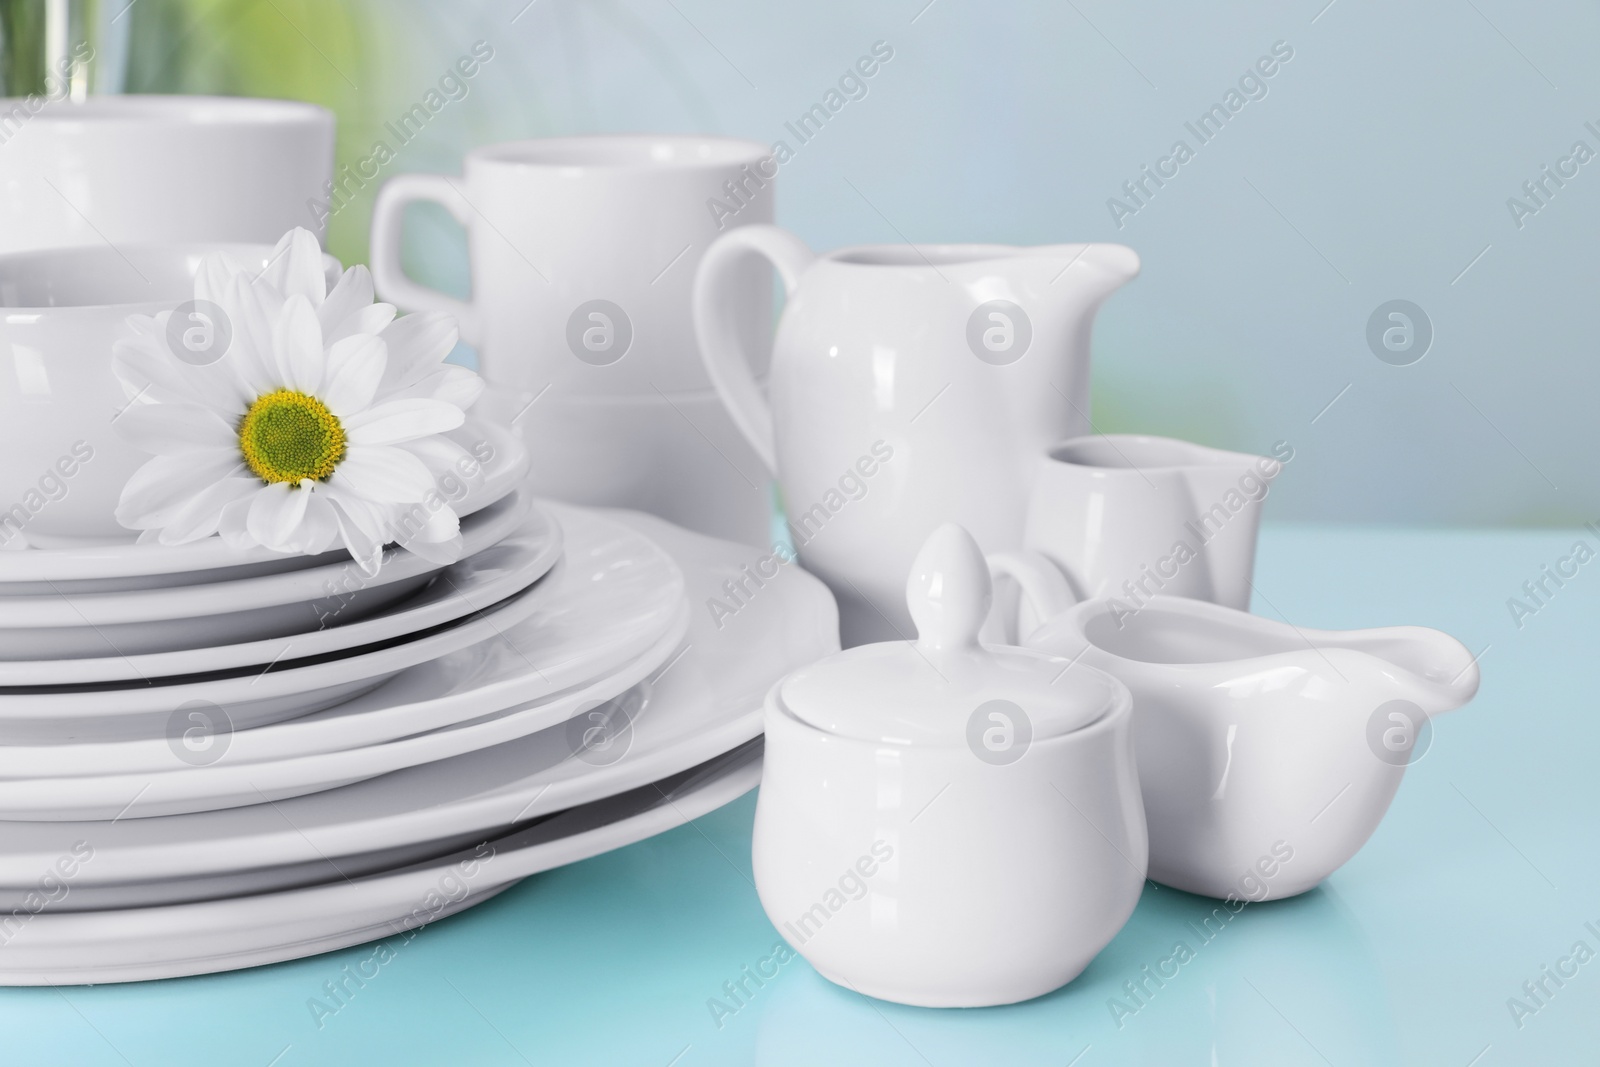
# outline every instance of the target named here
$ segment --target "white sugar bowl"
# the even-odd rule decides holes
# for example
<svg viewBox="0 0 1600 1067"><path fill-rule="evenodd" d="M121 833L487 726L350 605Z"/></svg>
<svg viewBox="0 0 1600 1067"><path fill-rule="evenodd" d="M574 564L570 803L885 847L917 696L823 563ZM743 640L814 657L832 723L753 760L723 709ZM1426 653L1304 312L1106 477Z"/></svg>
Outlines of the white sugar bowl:
<svg viewBox="0 0 1600 1067"><path fill-rule="evenodd" d="M1132 744L1129 690L1111 675L1058 657L1017 648L981 646L976 638L992 599L988 567L967 531L950 524L935 531L921 549L907 584L907 600L919 639L859 646L786 676L767 696L765 765L755 824L752 862L761 905L784 938L826 978L861 993L907 1004L942 1007L999 1005L1037 997L1072 980L1124 925L1140 896L1147 868L1148 840Z"/></svg>

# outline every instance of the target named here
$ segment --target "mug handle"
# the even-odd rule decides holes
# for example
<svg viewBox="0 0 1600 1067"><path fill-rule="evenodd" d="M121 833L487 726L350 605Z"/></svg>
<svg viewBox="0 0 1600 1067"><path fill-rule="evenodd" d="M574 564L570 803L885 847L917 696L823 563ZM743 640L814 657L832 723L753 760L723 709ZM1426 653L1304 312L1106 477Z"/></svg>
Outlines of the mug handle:
<svg viewBox="0 0 1600 1067"><path fill-rule="evenodd" d="M383 183L375 199L371 229L371 272L378 297L405 310L435 311L450 314L456 318L461 341L478 348L482 340L477 309L473 305L411 280L405 273L401 263L404 206L415 201L430 201L443 205L463 228L470 230L474 212L452 180L442 175L408 174L395 177Z"/></svg>
<svg viewBox="0 0 1600 1067"><path fill-rule="evenodd" d="M1002 618L998 610L992 612L984 636L992 642L1020 644L1025 637L1045 622L1077 603L1077 598L1067 580L1054 563L1040 553L1025 550L990 553L986 558L992 579L1008 578L1016 582L1022 593L1023 601L1016 612L1014 633L1009 619Z"/></svg>
<svg viewBox="0 0 1600 1067"><path fill-rule="evenodd" d="M741 351L732 313L724 292L737 262L750 251L769 259L783 280L786 299L793 297L802 274L817 256L800 239L782 228L765 224L753 224L736 228L716 240L707 250L698 267L693 290L693 318L702 359L712 383L735 424L771 473L777 474L772 412L751 370L747 356Z"/></svg>

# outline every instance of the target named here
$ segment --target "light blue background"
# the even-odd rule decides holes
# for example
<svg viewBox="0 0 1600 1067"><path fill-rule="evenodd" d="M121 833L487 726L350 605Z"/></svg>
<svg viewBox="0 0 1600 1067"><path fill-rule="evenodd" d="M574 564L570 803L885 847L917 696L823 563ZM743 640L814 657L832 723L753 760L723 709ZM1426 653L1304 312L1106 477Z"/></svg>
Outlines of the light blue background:
<svg viewBox="0 0 1600 1067"><path fill-rule="evenodd" d="M1600 383L1593 308L1600 275L1600 160L1592 161L1519 230L1505 202L1581 139L1600 149L1585 120L1600 122L1599 11L1568 0L1530 6L1503 0L1224 2L1187 5L1166 0L982 3L963 0L754 4L717 0L406 2L406 59L394 53L361 102L369 119L397 115L479 37L498 50L471 90L400 155L394 170L456 169L464 149L498 139L595 131L694 130L790 141L782 125L808 108L878 39L896 56L780 173L778 219L818 248L865 242L1122 240L1143 256L1144 275L1105 307L1096 334L1094 418L1099 429L1158 432L1256 452L1287 439L1298 452L1267 513L1275 518L1541 525L1600 517L1600 485L1588 442ZM1295 55L1145 208L1117 227L1106 201L1163 154L1246 70L1281 39ZM1366 319L1380 303L1402 297L1422 306L1436 333L1423 361L1403 368L1380 363L1365 343ZM462 286L460 238L440 224L411 250L419 273ZM335 236L355 245L365 208Z"/></svg>

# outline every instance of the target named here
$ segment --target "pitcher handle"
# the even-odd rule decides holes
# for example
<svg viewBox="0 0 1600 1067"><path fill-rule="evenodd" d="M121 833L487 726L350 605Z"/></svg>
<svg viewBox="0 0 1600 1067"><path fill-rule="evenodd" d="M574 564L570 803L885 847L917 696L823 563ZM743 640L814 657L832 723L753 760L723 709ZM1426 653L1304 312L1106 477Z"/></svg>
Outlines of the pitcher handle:
<svg viewBox="0 0 1600 1067"><path fill-rule="evenodd" d="M1037 627L1078 602L1077 598L1067 580L1054 563L1041 554L1026 549L987 554L986 559L993 579L1010 578L1021 588L1023 602L1017 608L1014 632L1009 620L992 617L983 637L998 641L1002 632L1005 636L1005 643L1018 644Z"/></svg>
<svg viewBox="0 0 1600 1067"><path fill-rule="evenodd" d="M720 237L707 250L698 267L693 290L693 316L701 355L709 377L732 420L773 475L777 473L772 412L738 342L734 309L730 306L726 292L736 264L744 255L753 252L769 259L783 280L786 298L792 298L803 273L816 256L800 239L782 228L764 224L741 226Z"/></svg>
<svg viewBox="0 0 1600 1067"><path fill-rule="evenodd" d="M482 340L477 309L473 305L413 281L405 274L401 261L401 253L404 209L408 203L420 200L432 201L443 205L464 229L470 229L473 212L454 182L442 175L426 174L406 174L387 180L380 189L374 204L371 228L371 270L375 291L380 298L407 311L439 311L455 316L461 340L475 347L481 347Z"/></svg>

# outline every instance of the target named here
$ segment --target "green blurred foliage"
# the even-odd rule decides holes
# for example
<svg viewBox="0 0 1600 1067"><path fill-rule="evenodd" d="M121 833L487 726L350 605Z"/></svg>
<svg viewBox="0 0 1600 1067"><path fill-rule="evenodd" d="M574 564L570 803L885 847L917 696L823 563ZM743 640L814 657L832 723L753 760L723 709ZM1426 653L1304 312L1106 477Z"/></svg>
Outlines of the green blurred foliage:
<svg viewBox="0 0 1600 1067"><path fill-rule="evenodd" d="M389 0L138 0L128 13L131 20L125 91L132 93L179 93L237 95L305 100L331 109L339 119L335 169L364 155L387 116L383 112L395 71L406 69L405 5ZM329 221L328 250L347 264L366 261L372 198L379 183L372 183Z"/></svg>

